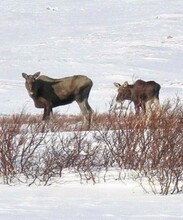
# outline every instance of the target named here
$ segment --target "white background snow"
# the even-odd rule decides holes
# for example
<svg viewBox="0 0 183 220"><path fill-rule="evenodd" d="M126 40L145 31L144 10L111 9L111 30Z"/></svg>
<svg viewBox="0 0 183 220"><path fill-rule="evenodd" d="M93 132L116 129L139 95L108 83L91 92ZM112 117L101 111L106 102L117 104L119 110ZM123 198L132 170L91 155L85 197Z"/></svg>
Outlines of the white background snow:
<svg viewBox="0 0 183 220"><path fill-rule="evenodd" d="M161 104L167 99L173 99L177 96L183 100L183 0L38 0L0 0L0 111L1 115L21 112L23 108L28 113L41 113L41 110L36 110L24 87L24 81L21 75L22 71L31 74L39 71L43 74L56 78L77 74L85 74L93 80L94 84L89 101L94 110L100 112L107 111L109 105L116 92L112 82L123 82L127 80L131 83L140 78L146 80L154 80L161 84L160 98ZM110 219L115 220L146 219L151 220L158 219L183 219L183 194L164 196L159 196L145 193L139 185L132 182L109 183L94 185L81 185L71 180L69 183L55 185L48 187L4 186L0 185L0 220L17 220L78 219ZM68 106L60 107L56 110L64 114L74 114L79 113L79 107L74 103Z"/></svg>

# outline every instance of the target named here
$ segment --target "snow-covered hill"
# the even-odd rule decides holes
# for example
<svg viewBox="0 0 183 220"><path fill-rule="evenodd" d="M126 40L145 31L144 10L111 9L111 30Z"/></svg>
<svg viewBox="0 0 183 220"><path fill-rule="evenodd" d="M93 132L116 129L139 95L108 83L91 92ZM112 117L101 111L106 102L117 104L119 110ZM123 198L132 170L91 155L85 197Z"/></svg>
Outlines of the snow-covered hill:
<svg viewBox="0 0 183 220"><path fill-rule="evenodd" d="M44 74L57 78L77 74L84 74L90 77L94 83L89 100L93 109L99 112L108 111L108 106L116 92L113 82L133 81L139 78L146 80L154 80L161 84L160 101L178 96L183 100L183 72L182 68L183 52L183 0L72 0L33 0L29 1L17 0L0 0L0 40L1 44L0 51L0 114L9 114L22 111L23 107L29 113L41 113L40 110L36 110L24 87L24 81L20 73L25 72L30 74L40 71ZM118 185L112 184L96 186L69 185L65 184L48 187L32 188L0 186L0 219L6 220L15 219L42 219L115 219L122 219L126 220L133 219L175 219L183 219L183 194L163 197L144 194L137 186L122 183ZM74 104L58 108L59 113L79 113L78 105Z"/></svg>
<svg viewBox="0 0 183 220"><path fill-rule="evenodd" d="M62 77L75 74L86 74L93 80L94 84L90 97L90 101L94 110L101 111L106 111L109 103L116 92L113 83L115 81L120 82L127 81L132 82L139 78L146 80L155 80L160 83L162 87L160 97L161 101L167 98L172 98L178 95L182 98L183 92L183 76L182 67L183 45L183 13L182 8L183 4L181 0L162 0L158 1L150 0L146 1L142 0L137 1L131 0L127 0L123 1L119 0L112 1L108 0L78 1L73 0L53 1L42 1L2 0L0 4L0 28L1 32L0 39L1 44L0 53L0 97L1 113L5 114L15 112L19 112L24 108L29 112L41 112L35 109L32 100L28 97L21 74L22 72L31 73L39 71L52 77ZM74 105L59 108L60 113L74 113L79 112L78 106Z"/></svg>

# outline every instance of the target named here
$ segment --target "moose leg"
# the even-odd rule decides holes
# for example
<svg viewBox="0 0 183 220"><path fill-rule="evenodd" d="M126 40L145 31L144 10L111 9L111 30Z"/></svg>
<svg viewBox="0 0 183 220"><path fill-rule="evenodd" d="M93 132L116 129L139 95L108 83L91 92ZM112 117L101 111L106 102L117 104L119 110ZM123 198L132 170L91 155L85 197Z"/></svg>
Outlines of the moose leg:
<svg viewBox="0 0 183 220"><path fill-rule="evenodd" d="M144 114L146 113L146 107L144 102L141 102L141 107Z"/></svg>
<svg viewBox="0 0 183 220"><path fill-rule="evenodd" d="M158 98L154 98L154 103L155 107L157 110L158 116L160 113L161 109L160 105L159 100Z"/></svg>
<svg viewBox="0 0 183 220"><path fill-rule="evenodd" d="M151 107L152 103L152 100L148 100L145 104L146 112L148 114L150 114L152 110L152 105Z"/></svg>
<svg viewBox="0 0 183 220"><path fill-rule="evenodd" d="M46 121L48 121L50 118L50 113L53 113L52 108L50 105L46 105L44 108L44 112L43 117L42 119Z"/></svg>
<svg viewBox="0 0 183 220"><path fill-rule="evenodd" d="M153 110L157 110L155 111L159 113L160 112L160 108L159 99L158 98L154 98L152 99L147 101L145 105L145 106L147 110L147 112L152 112Z"/></svg>
<svg viewBox="0 0 183 220"><path fill-rule="evenodd" d="M152 115L152 106L153 100L149 100L145 102L146 113L147 119L146 120L146 124L149 124L150 119Z"/></svg>
<svg viewBox="0 0 183 220"><path fill-rule="evenodd" d="M87 113L85 117L89 124L89 129L91 124L93 111L89 104L87 98L84 103L84 105L86 109Z"/></svg>
<svg viewBox="0 0 183 220"><path fill-rule="evenodd" d="M86 99L82 101L77 101L78 104L84 117L87 122L88 126L88 130L90 128L92 116L93 111L89 104L87 99Z"/></svg>
<svg viewBox="0 0 183 220"><path fill-rule="evenodd" d="M136 114L139 115L140 111L140 104L136 102L134 102L135 110Z"/></svg>

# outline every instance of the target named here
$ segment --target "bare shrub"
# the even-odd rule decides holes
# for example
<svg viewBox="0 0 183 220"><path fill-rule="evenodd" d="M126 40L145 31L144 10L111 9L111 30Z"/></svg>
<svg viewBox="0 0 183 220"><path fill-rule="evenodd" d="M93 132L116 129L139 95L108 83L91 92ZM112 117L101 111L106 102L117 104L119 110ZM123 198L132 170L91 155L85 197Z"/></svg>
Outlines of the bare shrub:
<svg viewBox="0 0 183 220"><path fill-rule="evenodd" d="M4 117L3 116L0 120L0 169L0 174L3 178L3 182L10 185L12 177L16 174L16 160L18 153L18 148L22 145L22 141L21 139L17 140L14 136L19 135L21 124L20 126L21 115L15 115L10 118Z"/></svg>
<svg viewBox="0 0 183 220"><path fill-rule="evenodd" d="M22 182L30 185L35 184L47 185L51 184L59 178L64 178L62 174L64 170L75 173L80 178L80 182L89 182L96 183L102 181L107 181L112 178L116 180L123 180L126 172L130 172L135 173L134 180L139 181L143 188L147 190L146 180L154 193L168 194L183 191L183 106L178 98L173 103L168 100L163 106L160 114L152 113L147 122L147 117L142 115L136 116L130 108L114 109L110 108L109 112L101 114L95 114L93 118L93 123L89 132L81 121L80 116L63 116L55 113L52 123L45 123L41 122L39 116L32 116L24 114L10 116L0 118L0 176L4 184L13 184L17 182ZM111 171L115 171L115 175L110 175Z"/></svg>
<svg viewBox="0 0 183 220"><path fill-rule="evenodd" d="M181 104L178 100L175 105L171 108L169 103L163 106L163 110L161 115L157 120L156 116L152 117L150 122L150 126L147 132L145 137L149 139L149 144L145 141L146 150L144 152L145 156L145 164L140 168L141 173L147 178L155 192L159 192L162 194L174 193L183 190L183 144L182 119L183 116L182 111L183 109ZM156 187L159 186L159 189Z"/></svg>

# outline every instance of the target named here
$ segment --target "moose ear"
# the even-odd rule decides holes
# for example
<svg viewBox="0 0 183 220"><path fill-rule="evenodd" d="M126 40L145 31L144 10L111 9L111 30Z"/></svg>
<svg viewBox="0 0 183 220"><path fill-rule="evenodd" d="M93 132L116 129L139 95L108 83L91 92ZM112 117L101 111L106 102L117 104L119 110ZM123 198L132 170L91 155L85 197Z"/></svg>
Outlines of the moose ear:
<svg viewBox="0 0 183 220"><path fill-rule="evenodd" d="M114 82L114 86L118 88L121 86L119 83Z"/></svg>
<svg viewBox="0 0 183 220"><path fill-rule="evenodd" d="M28 75L26 73L22 73L22 77L26 79L27 79Z"/></svg>
<svg viewBox="0 0 183 220"><path fill-rule="evenodd" d="M125 87L129 86L128 85L128 82L126 80L122 86Z"/></svg>
<svg viewBox="0 0 183 220"><path fill-rule="evenodd" d="M41 72L36 72L33 76L35 79L39 77L40 73Z"/></svg>

